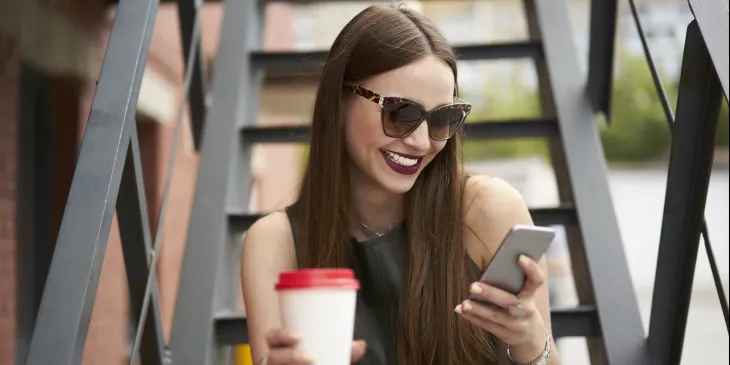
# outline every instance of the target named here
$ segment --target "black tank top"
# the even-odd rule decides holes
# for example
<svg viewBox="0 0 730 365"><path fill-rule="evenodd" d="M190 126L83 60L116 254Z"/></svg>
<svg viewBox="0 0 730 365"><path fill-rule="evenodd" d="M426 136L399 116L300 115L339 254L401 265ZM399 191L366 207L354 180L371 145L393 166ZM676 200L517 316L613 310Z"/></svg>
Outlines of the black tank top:
<svg viewBox="0 0 730 365"><path fill-rule="evenodd" d="M400 224L388 233L363 242L351 238L353 258L349 266L354 272L361 285L357 298L354 338L367 341L367 350L365 356L357 365L397 365L397 332L398 302L404 281L402 269L405 265L405 253L408 238L405 226ZM474 261L466 254L465 262L471 280L478 280L481 271ZM290 222L296 251L298 252L297 235L298 230L296 218L292 209L286 209ZM299 265L299 257L297 253L297 261Z"/></svg>

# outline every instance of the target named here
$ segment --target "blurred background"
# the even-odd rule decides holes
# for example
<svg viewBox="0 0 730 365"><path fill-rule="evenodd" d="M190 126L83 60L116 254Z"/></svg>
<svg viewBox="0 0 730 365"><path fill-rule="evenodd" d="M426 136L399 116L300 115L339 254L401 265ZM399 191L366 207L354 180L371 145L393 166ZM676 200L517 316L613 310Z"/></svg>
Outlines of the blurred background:
<svg viewBox="0 0 730 365"><path fill-rule="evenodd" d="M33 310L50 261L106 47L115 9L104 0L0 0L0 365L14 365L29 342ZM609 165L609 184L644 325L648 327L666 185L670 135L626 1L619 1L610 125L599 116L600 136ZM184 128L173 171L168 210L164 222L156 222L175 125L183 95L184 69L177 4L162 4L158 12L136 112L148 209L153 231L158 224L165 225L157 273L164 337L169 338L198 165L198 156L189 127ZM470 121L537 117L541 115L535 68L529 60L465 61L458 64L461 97L475 105ZM502 177L519 189L531 207L552 207L560 202L546 140L517 139L465 142L464 164L470 171ZM113 222L83 358L83 364L120 364L126 362L135 324L129 317L128 288L117 222ZM507 0L473 1L404 1L405 5L431 17L452 43L463 44L510 41L528 38L522 2ZM327 4L267 4L264 50L326 50L340 29L369 2ZM682 365L728 364L728 335L703 246L699 250ZM675 107L687 24L693 19L686 0L640 0L638 9L662 80ZM305 144L261 144L254 147L250 211L270 212L292 203L305 159ZM293 84L286 75L268 74L261 95L257 125L271 126L307 124L311 116L317 75L299 75ZM723 100L713 169L706 207L707 224L725 288L728 284L728 166L728 106ZM33 231L35 245L27 246L15 221L34 208L17 205L25 172L50 182L49 187L36 202L50 211L45 222ZM556 308L578 304L564 238L560 234L549 253L552 302ZM223 4L212 3L202 6L202 50L209 71L213 69L217 51ZM586 74L589 39L589 1L569 0L569 14L582 73ZM585 339L563 339L558 342L565 365L589 364ZM26 172L19 156L34 156L25 142L31 140L46 147L50 157L44 169ZM190 123L187 110L183 111L183 123Z"/></svg>

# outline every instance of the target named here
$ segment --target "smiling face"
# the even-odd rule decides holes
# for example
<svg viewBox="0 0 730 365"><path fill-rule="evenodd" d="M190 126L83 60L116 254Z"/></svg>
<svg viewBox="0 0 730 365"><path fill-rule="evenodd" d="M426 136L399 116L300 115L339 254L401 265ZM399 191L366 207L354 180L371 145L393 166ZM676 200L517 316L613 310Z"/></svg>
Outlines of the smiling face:
<svg viewBox="0 0 730 365"><path fill-rule="evenodd" d="M404 138L391 138L384 133L381 117L381 106L374 102L365 98L353 95L347 98L346 144L351 161L351 179L370 179L390 192L403 193L409 191L422 171L446 145L446 141L434 140L429 137L428 125L425 121L419 125L417 129ZM371 78L359 85L385 97L401 97L419 103L424 110L431 111L441 106L454 103L455 77L450 67L436 56L427 56L411 64Z"/></svg>

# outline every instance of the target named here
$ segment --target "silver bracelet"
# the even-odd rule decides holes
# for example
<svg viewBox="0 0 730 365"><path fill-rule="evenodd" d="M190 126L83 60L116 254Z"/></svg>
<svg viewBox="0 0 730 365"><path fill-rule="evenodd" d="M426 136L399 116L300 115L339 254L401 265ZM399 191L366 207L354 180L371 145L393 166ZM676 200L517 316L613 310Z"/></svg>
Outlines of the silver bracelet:
<svg viewBox="0 0 730 365"><path fill-rule="evenodd" d="M507 354L510 361L513 365L547 365L550 358L551 352L551 338L548 330L545 328L546 345L543 351L536 359L531 362L527 363L519 363L514 361L511 356L510 352L510 348L511 347L507 346Z"/></svg>

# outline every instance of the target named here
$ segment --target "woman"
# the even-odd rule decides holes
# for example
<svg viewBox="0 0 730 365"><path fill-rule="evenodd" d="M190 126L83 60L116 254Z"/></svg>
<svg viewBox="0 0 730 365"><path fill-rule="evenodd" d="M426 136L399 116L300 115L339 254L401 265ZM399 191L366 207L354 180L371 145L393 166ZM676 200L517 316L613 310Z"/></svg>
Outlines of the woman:
<svg viewBox="0 0 730 365"><path fill-rule="evenodd" d="M309 158L297 202L285 212L272 213L256 222L246 234L242 259L242 279L253 359L269 365L310 364L311 359L296 350L296 336L281 330L276 293L272 290L280 272L303 267L352 267L361 282L351 360L362 365L400 364L405 365L530 364L550 353L551 358L538 364L559 364L550 334L550 318L544 260L538 263L525 258L519 262L528 277L524 288L518 296L475 282L506 234L515 224L533 224L521 196L501 179L482 177L467 177L460 168L458 131L471 107L457 98L456 60L452 49L430 21L414 11L371 6L349 22L333 43L323 73L315 101ZM480 295L496 305L488 306L466 300L471 295Z"/></svg>

